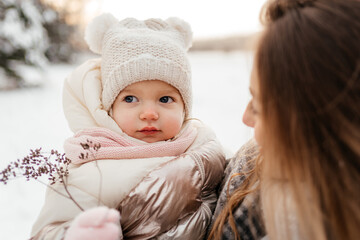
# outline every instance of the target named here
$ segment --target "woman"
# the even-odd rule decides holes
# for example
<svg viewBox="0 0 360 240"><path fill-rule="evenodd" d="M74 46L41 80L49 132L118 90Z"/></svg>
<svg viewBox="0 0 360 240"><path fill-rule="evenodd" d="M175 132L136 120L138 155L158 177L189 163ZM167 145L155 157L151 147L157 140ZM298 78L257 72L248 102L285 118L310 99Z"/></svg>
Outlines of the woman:
<svg viewBox="0 0 360 240"><path fill-rule="evenodd" d="M358 239L360 235L360 44L360 0L275 0L267 4L263 15L266 23L264 32L258 42L250 88L253 97L244 113L243 122L253 128L260 153L254 152L254 146L247 144L228 165L224 187L215 214L216 219L208 239L259 239L266 235L271 239ZM239 176L231 174L237 171ZM229 199L223 197L232 194Z"/></svg>

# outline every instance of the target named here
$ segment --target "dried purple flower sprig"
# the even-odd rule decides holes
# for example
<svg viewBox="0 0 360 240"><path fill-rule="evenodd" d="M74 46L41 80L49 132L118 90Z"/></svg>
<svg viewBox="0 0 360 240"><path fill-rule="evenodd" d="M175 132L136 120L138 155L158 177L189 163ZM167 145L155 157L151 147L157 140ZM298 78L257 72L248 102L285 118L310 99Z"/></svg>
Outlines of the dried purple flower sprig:
<svg viewBox="0 0 360 240"><path fill-rule="evenodd" d="M1 171L0 182L6 184L10 179L18 177L19 175L25 177L28 182L31 178L36 180L44 175L48 175L48 180L50 181L50 185L53 185L56 181L58 176L61 183L64 179L60 176L66 177L68 174L68 166L71 161L62 154L55 150L51 150L49 156L45 156L41 151L41 148L33 150L30 150L30 154L26 156L22 159L17 159L17 161L11 162L5 169Z"/></svg>
<svg viewBox="0 0 360 240"><path fill-rule="evenodd" d="M10 162L6 168L0 172L0 182L7 184L8 180L14 179L18 177L25 177L27 181L33 179L47 186L59 194L71 200L83 211L83 209L76 201L68 190L65 180L69 173L68 168L71 160L66 157L64 153L60 153L56 150L51 150L46 157L40 148L33 150L31 148L29 155L28 155L21 159L17 159L15 162ZM63 184L65 190L67 195L66 195L52 187L51 185L55 184L57 181ZM44 183L39 178L43 176L48 176L49 184Z"/></svg>
<svg viewBox="0 0 360 240"><path fill-rule="evenodd" d="M61 195L71 200L83 211L84 210L76 201L72 196L67 187L66 178L69 174L68 167L71 162L71 160L66 157L64 153L60 153L56 150L51 150L46 157L39 147L38 149L32 150L31 148L29 155L8 164L6 168L0 172L0 182L7 184L8 181L19 177L25 177L27 181L33 179L45 185ZM81 144L81 145L85 152L80 154L79 158L84 159L88 158L90 152L92 155L100 149L100 144L95 144L91 141L87 140L87 142ZM51 186L57 182L62 183L67 195L66 195ZM43 176L48 176L49 184L44 183L39 178Z"/></svg>
<svg viewBox="0 0 360 240"><path fill-rule="evenodd" d="M99 143L95 143L92 141L87 139L86 142L87 143L79 143L86 152L84 153L80 153L80 156L79 154L78 158L83 160L88 158L89 156L89 152L95 159L96 152L101 148L101 144Z"/></svg>

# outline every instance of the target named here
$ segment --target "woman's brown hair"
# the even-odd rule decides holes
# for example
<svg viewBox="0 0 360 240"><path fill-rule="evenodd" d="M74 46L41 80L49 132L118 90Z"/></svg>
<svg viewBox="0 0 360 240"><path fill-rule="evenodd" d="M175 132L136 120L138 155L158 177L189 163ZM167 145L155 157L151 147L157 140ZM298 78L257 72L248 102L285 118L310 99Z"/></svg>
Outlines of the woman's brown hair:
<svg viewBox="0 0 360 240"><path fill-rule="evenodd" d="M271 239L290 239L294 238L307 239L357 239L360 235L360 58L360 0L272 0L265 6L262 16L265 24L265 29L258 44L254 65L258 80L263 122L265 131L260 177L261 182L260 187L264 220L268 234ZM228 212L222 213L230 221ZM219 223L213 228L220 230Z"/></svg>

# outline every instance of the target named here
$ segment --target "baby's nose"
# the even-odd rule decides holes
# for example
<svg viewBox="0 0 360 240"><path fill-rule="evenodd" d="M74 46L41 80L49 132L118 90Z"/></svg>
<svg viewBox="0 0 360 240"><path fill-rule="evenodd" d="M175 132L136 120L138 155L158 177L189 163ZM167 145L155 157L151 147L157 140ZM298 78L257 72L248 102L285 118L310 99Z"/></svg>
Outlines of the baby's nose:
<svg viewBox="0 0 360 240"><path fill-rule="evenodd" d="M159 115L157 111L153 108L148 107L144 109L140 114L140 119L143 120L157 120L159 117Z"/></svg>

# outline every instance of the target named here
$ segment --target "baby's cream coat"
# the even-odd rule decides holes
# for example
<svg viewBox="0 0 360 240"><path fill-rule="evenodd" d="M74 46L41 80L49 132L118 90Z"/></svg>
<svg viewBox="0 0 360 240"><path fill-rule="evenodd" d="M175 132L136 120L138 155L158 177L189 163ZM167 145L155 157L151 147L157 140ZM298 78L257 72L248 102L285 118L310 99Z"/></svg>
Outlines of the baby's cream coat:
<svg viewBox="0 0 360 240"><path fill-rule="evenodd" d="M68 188L74 198L85 210L102 205L118 209L121 214L121 224L125 239L199 239L203 238L217 200L215 189L223 175L225 161L222 148L211 130L198 121L192 121L188 123L195 127L198 133L193 143L183 154L173 157L160 157L137 159L107 159L89 162L81 165L70 165L67 181ZM88 61L75 70L64 83L64 111L72 131L76 132L82 129L93 127L105 127L120 134L124 134L110 116L102 108L101 100L100 59ZM37 239L62 239L67 228L71 222L81 211L73 202L48 188L44 205L36 222L33 227L31 235ZM52 186L59 191L64 192L63 186L59 183Z"/></svg>

